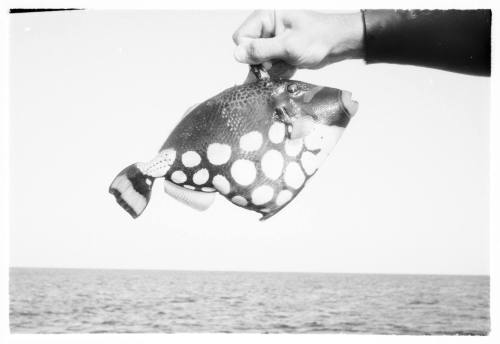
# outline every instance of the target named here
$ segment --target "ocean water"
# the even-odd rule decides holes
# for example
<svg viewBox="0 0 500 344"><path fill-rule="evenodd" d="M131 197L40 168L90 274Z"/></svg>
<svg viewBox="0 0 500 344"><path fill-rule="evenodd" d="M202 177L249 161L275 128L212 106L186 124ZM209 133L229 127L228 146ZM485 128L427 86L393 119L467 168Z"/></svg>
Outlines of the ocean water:
<svg viewBox="0 0 500 344"><path fill-rule="evenodd" d="M489 276L399 275L284 273L165 271L141 270L33 269L29 268L10 268L10 327L12 333L67 333L176 332L339 333L436 335L487 335L490 328L489 305Z"/></svg>

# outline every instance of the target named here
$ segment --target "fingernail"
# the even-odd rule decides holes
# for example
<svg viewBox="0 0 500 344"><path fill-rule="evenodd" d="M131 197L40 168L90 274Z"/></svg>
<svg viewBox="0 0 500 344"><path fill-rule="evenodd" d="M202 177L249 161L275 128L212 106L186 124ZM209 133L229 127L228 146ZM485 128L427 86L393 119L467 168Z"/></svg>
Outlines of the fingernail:
<svg viewBox="0 0 500 344"><path fill-rule="evenodd" d="M234 51L234 57L237 61L242 62L246 62L247 55L246 50L242 47L244 46L240 45L236 47Z"/></svg>
<svg viewBox="0 0 500 344"><path fill-rule="evenodd" d="M272 63L270 61L266 61L262 63L263 66L265 70L269 71L272 67Z"/></svg>

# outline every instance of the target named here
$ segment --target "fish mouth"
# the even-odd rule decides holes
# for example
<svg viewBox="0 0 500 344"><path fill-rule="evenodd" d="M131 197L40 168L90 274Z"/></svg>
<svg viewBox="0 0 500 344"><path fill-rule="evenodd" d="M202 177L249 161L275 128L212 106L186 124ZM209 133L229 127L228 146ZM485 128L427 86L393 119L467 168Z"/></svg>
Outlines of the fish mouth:
<svg viewBox="0 0 500 344"><path fill-rule="evenodd" d="M341 93L341 97L340 102L345 111L348 115L349 117L353 117L356 113L358 110L359 105L358 102L352 99L352 93L348 91L342 90Z"/></svg>

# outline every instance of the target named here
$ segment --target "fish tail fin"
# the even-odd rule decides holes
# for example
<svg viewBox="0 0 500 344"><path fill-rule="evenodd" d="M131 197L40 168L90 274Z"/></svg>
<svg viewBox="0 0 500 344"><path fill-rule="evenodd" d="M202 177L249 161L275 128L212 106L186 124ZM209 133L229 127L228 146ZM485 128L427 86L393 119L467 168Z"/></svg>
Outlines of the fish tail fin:
<svg viewBox="0 0 500 344"><path fill-rule="evenodd" d="M114 195L118 204L130 214L133 218L137 218L145 209L150 199L154 178L154 177L144 174L138 167L139 163L135 163L127 167L118 174L112 182L109 188L109 192Z"/></svg>

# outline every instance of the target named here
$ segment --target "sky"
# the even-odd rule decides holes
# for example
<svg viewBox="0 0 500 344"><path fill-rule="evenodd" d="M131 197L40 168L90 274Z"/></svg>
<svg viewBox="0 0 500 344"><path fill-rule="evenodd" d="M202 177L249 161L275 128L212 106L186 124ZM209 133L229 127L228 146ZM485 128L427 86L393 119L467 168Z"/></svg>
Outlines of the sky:
<svg viewBox="0 0 500 344"><path fill-rule="evenodd" d="M489 274L488 206L489 110L490 79L418 67L382 64L367 65L362 61L346 61L315 71L299 71L294 79L351 91L361 107L330 156L298 197L269 221L258 222L259 214L236 207L220 196L208 211L200 213L165 195L161 183L156 183L150 203L143 215L135 221L120 208L107 190L114 176L127 165L152 158L187 108L245 80L247 67L234 61L231 36L250 11L218 11L208 12L100 10L11 15L10 30L10 266L204 270L285 271L363 273Z"/></svg>

